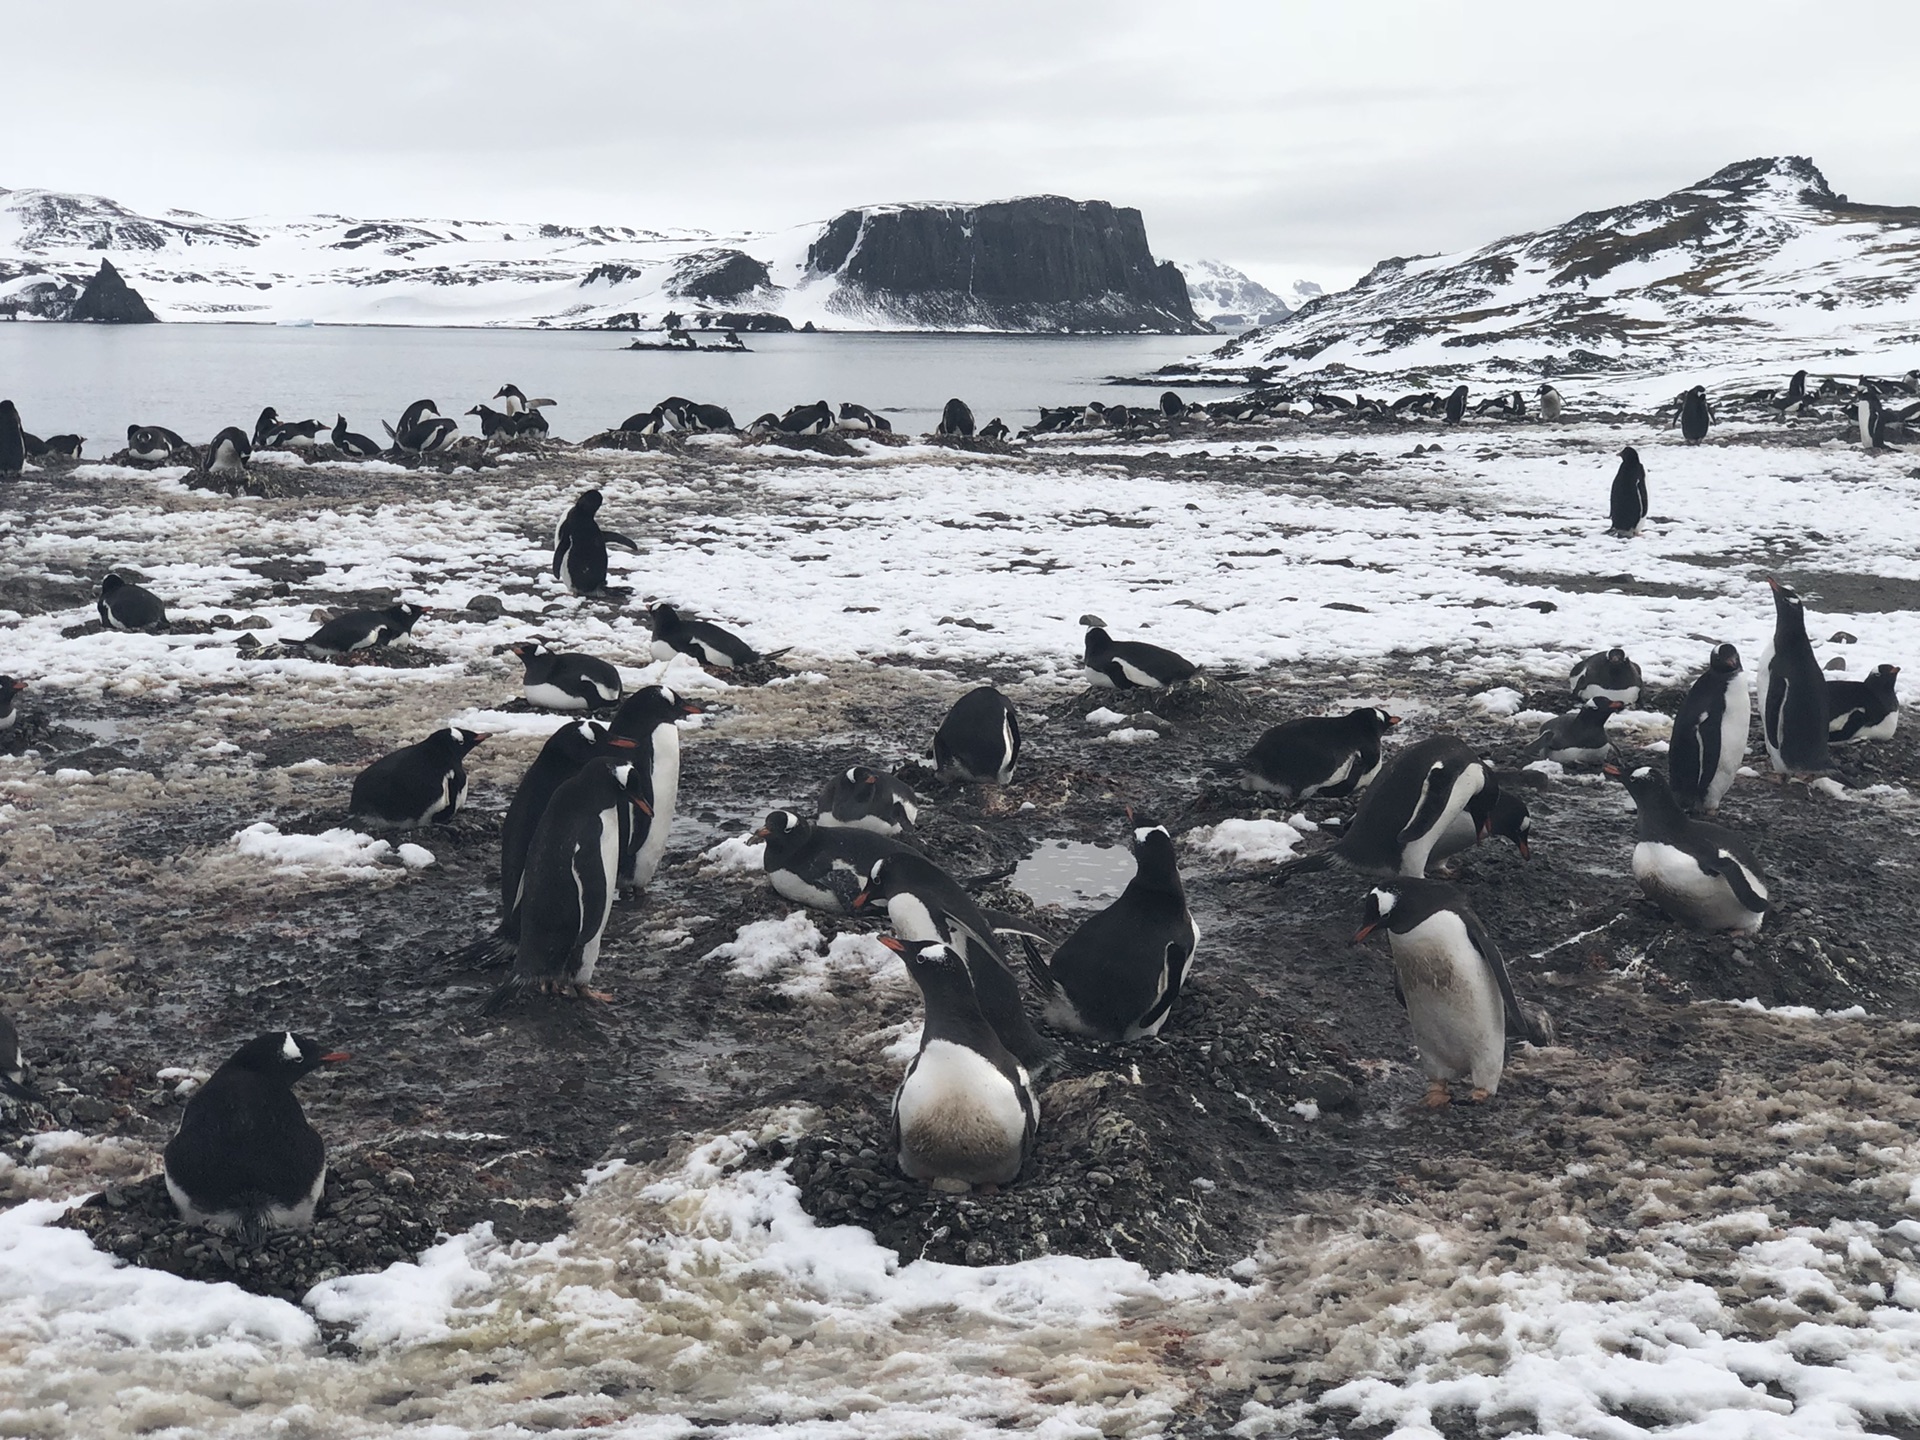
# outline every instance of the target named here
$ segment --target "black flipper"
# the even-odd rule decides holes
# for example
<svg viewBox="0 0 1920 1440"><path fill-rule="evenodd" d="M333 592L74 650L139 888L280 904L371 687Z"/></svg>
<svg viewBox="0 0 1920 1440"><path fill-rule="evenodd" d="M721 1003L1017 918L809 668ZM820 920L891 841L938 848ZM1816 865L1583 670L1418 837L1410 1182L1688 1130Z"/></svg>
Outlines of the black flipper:
<svg viewBox="0 0 1920 1440"><path fill-rule="evenodd" d="M1040 992L1049 997L1058 992L1058 983L1030 934L1022 933L1020 937L1024 952L1026 970Z"/></svg>
<svg viewBox="0 0 1920 1440"><path fill-rule="evenodd" d="M1501 993L1508 1026L1534 1045L1549 1045L1555 1042L1555 1033L1550 1016L1540 1006L1522 1003L1515 993L1509 972L1500 951L1476 915L1468 911L1462 913L1469 937L1493 976Z"/></svg>
<svg viewBox="0 0 1920 1440"><path fill-rule="evenodd" d="M617 545L635 553L639 553L640 547L638 542L620 533L602 530L601 534L602 539L606 544L612 546Z"/></svg>

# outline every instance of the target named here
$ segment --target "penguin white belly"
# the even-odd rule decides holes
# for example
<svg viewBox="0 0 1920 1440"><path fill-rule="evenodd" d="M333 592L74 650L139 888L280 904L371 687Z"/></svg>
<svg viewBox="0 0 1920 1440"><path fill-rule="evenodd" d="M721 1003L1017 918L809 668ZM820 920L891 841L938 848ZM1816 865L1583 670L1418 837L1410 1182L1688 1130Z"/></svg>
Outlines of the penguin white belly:
<svg viewBox="0 0 1920 1440"><path fill-rule="evenodd" d="M788 868L767 871L769 886L781 897L793 903L835 914L845 914L845 908L833 892L813 884L804 876Z"/></svg>
<svg viewBox="0 0 1920 1440"><path fill-rule="evenodd" d="M1458 914L1441 910L1408 932L1391 934L1393 961L1425 1072L1429 1080L1469 1079L1475 1088L1496 1094L1504 1065L1505 1021L1504 1001L1497 983Z"/></svg>
<svg viewBox="0 0 1920 1440"><path fill-rule="evenodd" d="M1359 761L1359 752L1351 752L1341 764L1324 779L1315 783L1301 787L1297 798L1310 798L1344 782L1352 773ZM1369 778L1380 769L1376 764L1374 771L1369 773ZM1366 782L1356 783L1356 789Z"/></svg>
<svg viewBox="0 0 1920 1440"><path fill-rule="evenodd" d="M268 1204L259 1212L269 1230L305 1229L311 1226L318 1200L324 1191L327 1169L324 1162L304 1198L292 1205ZM178 1211L188 1223L200 1225L220 1233L231 1234L241 1229L248 1216L238 1209L206 1211L197 1206L169 1173L165 1177L166 1188Z"/></svg>
<svg viewBox="0 0 1920 1440"><path fill-rule="evenodd" d="M1003 758L996 772L997 782L1003 785L1009 782L1015 762L1015 746L1011 719L1010 715L1003 715L1001 741Z"/></svg>
<svg viewBox="0 0 1920 1440"><path fill-rule="evenodd" d="M1097 688L1118 689L1117 683L1104 672L1088 666L1083 668L1083 673L1090 687Z"/></svg>
<svg viewBox="0 0 1920 1440"><path fill-rule="evenodd" d="M440 789L436 798L430 802L423 813L412 822L416 826L423 826L429 823L450 805L453 775L450 770L442 774ZM451 820L456 812L448 813L444 818Z"/></svg>
<svg viewBox="0 0 1920 1440"><path fill-rule="evenodd" d="M1775 651L1773 641L1769 637L1763 648L1753 682L1757 709L1761 720L1763 735L1763 744L1767 749L1771 760L1773 751L1770 741L1766 734L1767 701L1772 681L1772 669Z"/></svg>
<svg viewBox="0 0 1920 1440"><path fill-rule="evenodd" d="M1861 727L1852 738L1856 741L1891 739L1896 732L1899 718L1898 709L1890 712L1883 720L1871 726Z"/></svg>
<svg viewBox="0 0 1920 1440"><path fill-rule="evenodd" d="M818 814L816 825L823 828L840 828L865 831L886 837L894 837L901 833L902 827L896 822L882 816L869 813L852 820L845 820L834 817L830 810ZM4 723L0 723L0 728L4 728Z"/></svg>
<svg viewBox="0 0 1920 1440"><path fill-rule="evenodd" d="M1015 1085L981 1054L960 1044L938 1039L929 1042L914 1061L895 1098L895 1113L900 1135L899 1163L912 1179L980 1184L1007 1184L1020 1172L1027 1120Z"/></svg>
<svg viewBox="0 0 1920 1440"><path fill-rule="evenodd" d="M1116 658L1115 663L1123 676L1135 687L1150 689L1163 688L1163 682L1151 674L1131 664L1124 659Z"/></svg>
<svg viewBox="0 0 1920 1440"><path fill-rule="evenodd" d="M1574 747L1546 750L1546 758L1560 764L1601 764L1613 754L1611 743L1600 747Z"/></svg>
<svg viewBox="0 0 1920 1440"><path fill-rule="evenodd" d="M664 640L655 639L651 642L650 651L653 659L657 661L670 661L680 652Z"/></svg>
<svg viewBox="0 0 1920 1440"><path fill-rule="evenodd" d="M572 979L574 983L584 985L590 981L595 969L614 895L619 854L619 819L617 810L611 808L600 813L600 838L598 858L603 878L597 916L588 914L584 878L579 866L592 863L591 857L575 854L575 875L584 940L577 972Z"/></svg>
<svg viewBox="0 0 1920 1440"><path fill-rule="evenodd" d="M695 656L706 664L715 668L727 669L733 667L734 663L733 659L723 651L719 650L703 641L697 639L691 642L694 648Z"/></svg>
<svg viewBox="0 0 1920 1440"><path fill-rule="evenodd" d="M1384 767L1384 755L1377 754L1373 765L1354 781L1352 793L1356 795L1368 788ZM1360 756L1360 752L1355 752L1353 763L1357 766Z"/></svg>
<svg viewBox="0 0 1920 1440"><path fill-rule="evenodd" d="M565 711L583 711L591 708L584 698L572 694L551 683L529 684L524 685L524 694L529 703L541 708Z"/></svg>
<svg viewBox="0 0 1920 1440"><path fill-rule="evenodd" d="M1639 699L1640 687L1636 685L1612 688L1589 684L1581 688L1577 693L1577 698L1584 703L1595 698L1601 698L1619 701L1626 705L1631 705Z"/></svg>
<svg viewBox="0 0 1920 1440"><path fill-rule="evenodd" d="M20 713L17 708L0 717L0 733L13 728L18 720Z"/></svg>
<svg viewBox="0 0 1920 1440"><path fill-rule="evenodd" d="M1710 930L1758 931L1765 915L1748 909L1724 878L1702 871L1697 861L1683 850L1657 842L1641 841L1636 846L1633 858L1633 872L1644 893L1670 915L1695 928Z"/></svg>
<svg viewBox="0 0 1920 1440"><path fill-rule="evenodd" d="M633 885L644 890L655 874L667 844L676 805L680 765L680 750L677 730L671 724L656 726L653 732L651 765L652 813L647 835L636 856L633 873Z"/></svg>
<svg viewBox="0 0 1920 1440"><path fill-rule="evenodd" d="M1715 811L1731 786L1744 759L1751 720L1750 683L1744 671L1737 671L1730 679L1725 694L1725 709L1721 720L1719 753L1716 771L1709 781L1704 798L1704 809L1708 814Z"/></svg>
<svg viewBox="0 0 1920 1440"><path fill-rule="evenodd" d="M1465 811L1466 804L1484 781L1482 769L1478 764L1466 766L1454 780L1440 823L1405 845L1402 850L1402 861L1399 873L1416 878L1424 878L1429 858L1436 846L1451 827L1464 825L1467 838L1463 850L1477 841L1477 828Z"/></svg>

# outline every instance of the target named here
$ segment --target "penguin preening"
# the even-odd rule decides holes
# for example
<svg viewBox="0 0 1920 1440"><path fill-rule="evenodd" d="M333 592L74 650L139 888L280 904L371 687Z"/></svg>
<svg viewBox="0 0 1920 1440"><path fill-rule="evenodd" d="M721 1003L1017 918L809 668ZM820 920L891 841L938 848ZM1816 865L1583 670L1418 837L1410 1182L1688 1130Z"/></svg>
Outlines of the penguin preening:
<svg viewBox="0 0 1920 1440"><path fill-rule="evenodd" d="M1574 699L1583 703L1598 698L1618 700L1625 705L1632 705L1639 699L1643 683L1642 669L1619 646L1585 657L1571 669L1569 687Z"/></svg>
<svg viewBox="0 0 1920 1440"><path fill-rule="evenodd" d="M1502 791L1492 772L1458 737L1439 734L1403 749L1366 791L1345 834L1329 848L1282 863L1277 873L1278 880L1336 865L1372 873L1422 877L1437 845L1454 821L1464 816L1476 839L1490 834L1493 808Z"/></svg>
<svg viewBox="0 0 1920 1440"><path fill-rule="evenodd" d="M897 1159L903 1173L942 1192L963 1193L977 1186L999 1186L1016 1180L1038 1137L1039 1109L1027 1068L1006 1048L981 1010L970 966L943 943L882 936L881 943L901 956L922 994L925 1018L918 1052L908 1066L892 1103L892 1120Z"/></svg>
<svg viewBox="0 0 1920 1440"><path fill-rule="evenodd" d="M1384 883L1370 891L1354 942L1361 943L1383 925L1388 928L1397 996L1405 1007L1428 1082L1423 1104L1435 1109L1451 1103L1450 1081L1466 1080L1472 1085L1471 1099L1478 1103L1496 1095L1504 1068L1506 1040L1510 1027L1535 1045L1549 1045L1556 1037L1546 1011L1520 1003L1500 951L1460 891L1449 885L1409 878Z"/></svg>
<svg viewBox="0 0 1920 1440"><path fill-rule="evenodd" d="M1083 615L1079 623L1088 627L1084 645L1084 662L1088 681L1091 686L1118 689L1159 689L1185 682L1198 673L1198 667L1173 651L1144 642L1113 640L1098 616Z"/></svg>
<svg viewBox="0 0 1920 1440"><path fill-rule="evenodd" d="M1400 718L1376 707L1360 707L1342 716L1304 717L1280 723L1263 732L1242 765L1242 785L1249 790L1276 794L1285 799L1341 798L1364 790L1379 773L1382 763L1380 741L1388 729L1401 723Z"/></svg>
<svg viewBox="0 0 1920 1440"><path fill-rule="evenodd" d="M638 543L625 535L603 529L596 518L605 498L598 488L582 492L556 527L551 570L556 579L563 579L573 593L585 596L597 595L605 592L608 576L608 545L617 545L635 553L639 551Z"/></svg>
<svg viewBox="0 0 1920 1440"><path fill-rule="evenodd" d="M618 669L604 659L580 653L550 651L538 640L518 642L507 648L523 663L523 692L529 704L563 712L600 709L617 704L622 699L623 685Z"/></svg>
<svg viewBox="0 0 1920 1440"><path fill-rule="evenodd" d="M178 1130L164 1151L165 1185L181 1218L258 1247L272 1231L310 1227L326 1178L325 1143L308 1122L292 1088L296 1081L316 1068L350 1059L346 1053L326 1051L316 1040L289 1032L272 1032L252 1039L227 1060L188 1100Z"/></svg>
<svg viewBox="0 0 1920 1440"><path fill-rule="evenodd" d="M1632 861L1633 872L1641 890L1672 918L1701 930L1751 932L1758 931L1772 906L1766 880L1742 837L1720 826L1687 818L1669 786L1647 769L1629 775L1610 768L1625 784L1637 807L1637 838Z"/></svg>
<svg viewBox="0 0 1920 1440"><path fill-rule="evenodd" d="M1645 470L1636 450L1630 446L1620 451L1620 464L1612 483L1610 495L1610 534L1626 537L1637 533L1648 512L1649 505Z"/></svg>
<svg viewBox="0 0 1920 1440"><path fill-rule="evenodd" d="M823 789L817 805L816 823L827 828L856 828L887 836L898 836L915 825L918 815L918 798L911 789L895 777L858 764L834 776Z"/></svg>
<svg viewBox="0 0 1920 1440"><path fill-rule="evenodd" d="M346 457L358 459L377 458L382 452L382 447L368 437L349 431L344 415L337 414L331 437L332 444Z"/></svg>
<svg viewBox="0 0 1920 1440"><path fill-rule="evenodd" d="M1896 732L1900 708L1895 686L1900 667L1883 663L1863 681L1827 681L1829 744L1891 739Z"/></svg>
<svg viewBox="0 0 1920 1440"><path fill-rule="evenodd" d="M778 433L796 436L810 436L822 434L834 427L835 415L831 406L823 400L810 405L792 407L775 421L775 428Z"/></svg>
<svg viewBox="0 0 1920 1440"><path fill-rule="evenodd" d="M467 782L464 761L467 753L490 737L485 733L450 727L436 731L423 741L381 757L361 772L352 786L350 813L403 827L453 823L463 803Z"/></svg>
<svg viewBox="0 0 1920 1440"><path fill-rule="evenodd" d="M26 458L25 431L15 403L8 398L0 401L0 479L18 479L23 475Z"/></svg>
<svg viewBox="0 0 1920 1440"><path fill-rule="evenodd" d="M641 687L623 702L608 726L611 735L633 740L639 750L634 764L641 773L646 810L629 813L623 819L618 879L621 892L631 894L648 888L663 855L676 809L681 763L679 722L704 713L700 705L658 684Z"/></svg>
<svg viewBox="0 0 1920 1440"><path fill-rule="evenodd" d="M208 475L232 476L243 474L247 469L253 447L246 434L236 427L227 427L219 432L208 445L205 453L203 469Z"/></svg>
<svg viewBox="0 0 1920 1440"><path fill-rule="evenodd" d="M669 660L677 653L687 654L700 663L720 669L758 665L776 660L788 653L791 646L763 654L732 633L711 622L684 617L672 604L653 605L647 612L652 628L652 655L657 660Z"/></svg>
<svg viewBox="0 0 1920 1440"><path fill-rule="evenodd" d="M1001 418L996 416L978 431L978 438L991 442L1004 442L1010 433L1010 429Z"/></svg>
<svg viewBox="0 0 1920 1440"><path fill-rule="evenodd" d="M401 602L385 609L352 611L328 620L308 638L281 642L289 646L328 656L342 656L358 651L385 647L410 635L414 626L422 616L431 612L430 608L407 602Z"/></svg>
<svg viewBox="0 0 1920 1440"><path fill-rule="evenodd" d="M1668 755L1668 781L1677 802L1686 810L1711 814L1717 810L1743 762L1751 720L1750 682L1735 646L1723 643L1712 651L1708 668L1693 683L1674 723Z"/></svg>
<svg viewBox="0 0 1920 1440"><path fill-rule="evenodd" d="M1195 954L1199 933L1188 906L1171 838L1165 826L1140 826L1131 834L1137 872L1116 901L1084 922L1044 961L1029 939L1025 943L1029 972L1046 997L1044 1016L1053 1026L1092 1038L1116 1043L1159 1034L1177 1000Z"/></svg>
<svg viewBox="0 0 1920 1440"><path fill-rule="evenodd" d="M1706 436L1712 422L1712 415L1704 387L1697 385L1684 392L1680 399L1679 421L1684 439L1690 444L1698 443Z"/></svg>
<svg viewBox="0 0 1920 1440"><path fill-rule="evenodd" d="M1760 659L1757 680L1763 739L1773 769L1782 774L1820 773L1830 768L1827 681L1807 635L1803 601L1795 591L1769 576L1775 607L1775 629Z"/></svg>
<svg viewBox="0 0 1920 1440"><path fill-rule="evenodd" d="M1524 752L1562 764L1601 764L1613 753L1613 745L1606 732L1606 724L1612 716L1625 708L1621 701L1597 696L1576 710L1570 711L1550 721Z"/></svg>
<svg viewBox="0 0 1920 1440"><path fill-rule="evenodd" d="M398 425L383 423L398 450L418 454L434 453L446 448L458 431L458 420L439 416L435 402L424 399L411 403L404 412Z"/></svg>
<svg viewBox="0 0 1920 1440"><path fill-rule="evenodd" d="M101 581L96 607L101 623L109 629L150 631L166 628L168 620L164 604L156 595L143 587L124 580L118 573L109 572Z"/></svg>
<svg viewBox="0 0 1920 1440"><path fill-rule="evenodd" d="M610 998L590 988L614 899L626 810L647 811L644 770L633 762L598 756L555 790L536 828L527 855L520 888L519 935L512 973L483 1007L488 1013L528 994L575 994L597 999Z"/></svg>
<svg viewBox="0 0 1920 1440"><path fill-rule="evenodd" d="M904 850L900 842L868 830L825 826L785 809L770 812L753 838L764 842L763 867L770 888L785 900L833 914L851 914L876 861Z"/></svg>
<svg viewBox="0 0 1920 1440"><path fill-rule="evenodd" d="M993 686L979 686L959 699L943 720L934 737L933 750L936 771L941 777L978 783L1004 785L1009 783L1020 753L1021 740L1017 717L1010 701Z"/></svg>
<svg viewBox="0 0 1920 1440"><path fill-rule="evenodd" d="M958 398L952 398L946 403L935 431L936 436L954 438L972 438L975 434L974 416L970 408Z"/></svg>

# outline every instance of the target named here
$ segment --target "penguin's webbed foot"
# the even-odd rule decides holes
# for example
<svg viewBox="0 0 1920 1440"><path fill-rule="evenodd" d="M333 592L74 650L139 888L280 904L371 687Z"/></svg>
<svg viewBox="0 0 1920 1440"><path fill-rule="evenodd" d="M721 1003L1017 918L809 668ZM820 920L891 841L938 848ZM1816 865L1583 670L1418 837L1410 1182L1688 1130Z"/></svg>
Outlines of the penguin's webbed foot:
<svg viewBox="0 0 1920 1440"><path fill-rule="evenodd" d="M1469 1099L1471 1103L1478 1104L1484 1103L1490 1099L1491 1092L1484 1088L1476 1087L1470 1092Z"/></svg>
<svg viewBox="0 0 1920 1440"><path fill-rule="evenodd" d="M1450 1088L1445 1080L1430 1080L1420 1108L1433 1109L1445 1108L1451 1104Z"/></svg>
<svg viewBox="0 0 1920 1440"><path fill-rule="evenodd" d="M615 997L611 992L594 989L586 985L577 985L572 988L572 993L582 999L602 1003L611 1003Z"/></svg>

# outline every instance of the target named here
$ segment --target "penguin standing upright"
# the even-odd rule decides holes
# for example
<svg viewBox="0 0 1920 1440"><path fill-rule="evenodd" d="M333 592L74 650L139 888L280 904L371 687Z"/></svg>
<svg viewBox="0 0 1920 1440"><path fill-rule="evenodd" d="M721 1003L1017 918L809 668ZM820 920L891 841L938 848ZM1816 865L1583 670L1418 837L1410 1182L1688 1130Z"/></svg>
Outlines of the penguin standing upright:
<svg viewBox="0 0 1920 1440"><path fill-rule="evenodd" d="M1609 770L1623 780L1637 808L1637 839L1632 859L1633 873L1642 891L1672 917L1693 928L1716 931L1758 932L1771 905L1767 881L1741 835L1722 827L1686 817L1669 786L1646 769L1629 775Z"/></svg>
<svg viewBox="0 0 1920 1440"><path fill-rule="evenodd" d="M101 581L96 607L101 623L108 628L122 630L153 630L166 627L168 620L164 603L149 590L125 580L116 573L109 572Z"/></svg>
<svg viewBox="0 0 1920 1440"><path fill-rule="evenodd" d="M1696 385L1682 394L1679 416L1681 430L1686 443L1693 444L1704 439L1712 422L1712 416L1704 387Z"/></svg>
<svg viewBox="0 0 1920 1440"><path fill-rule="evenodd" d="M405 828L454 822L463 803L467 782L464 758L475 747L490 737L484 733L449 726L433 733L427 739L377 759L358 775L352 788L350 814Z"/></svg>
<svg viewBox="0 0 1920 1440"><path fill-rule="evenodd" d="M1173 651L1144 642L1113 640L1099 616L1083 615L1079 623L1088 626L1084 644L1084 661L1088 683L1096 688L1129 689L1160 689L1190 680L1198 673L1198 667Z"/></svg>
<svg viewBox="0 0 1920 1440"><path fill-rule="evenodd" d="M925 1018L918 1052L908 1066L892 1103L892 1118L897 1160L903 1172L941 1192L963 1193L977 1186L998 1186L1015 1180L1035 1145L1040 1112L1027 1069L1007 1050L982 1012L969 968L949 947L936 941L909 941L883 935L881 943L901 956L922 994Z"/></svg>
<svg viewBox="0 0 1920 1440"><path fill-rule="evenodd" d="M1132 838L1137 872L1118 899L1085 922L1045 961L1029 941L1026 947L1029 972L1047 997L1043 1014L1052 1025L1091 1038L1117 1043L1158 1034L1177 1000L1195 954L1199 933L1188 906L1171 838L1165 826L1135 827Z"/></svg>
<svg viewBox="0 0 1920 1440"><path fill-rule="evenodd" d="M1630 536L1637 533L1648 512L1649 505L1645 470L1636 449L1630 446L1620 451L1620 464L1612 483L1610 497L1610 533L1619 536Z"/></svg>
<svg viewBox="0 0 1920 1440"><path fill-rule="evenodd" d="M1557 388L1547 382L1538 387L1537 394L1541 417L1546 422L1551 423L1557 421L1563 412L1564 400Z"/></svg>
<svg viewBox="0 0 1920 1440"><path fill-rule="evenodd" d="M1668 783L1678 803L1687 810L1713 814L1729 789L1743 761L1751 719L1750 682L1735 646L1723 643L1713 650L1707 670L1694 681L1674 722L1668 756Z"/></svg>
<svg viewBox="0 0 1920 1440"><path fill-rule="evenodd" d="M1367 872L1422 877L1434 849L1456 818L1465 814L1476 838L1489 834L1493 807L1501 792L1493 773L1458 737L1439 734L1403 749L1367 790L1345 834L1331 847L1285 862L1277 872L1280 879L1337 865Z"/></svg>
<svg viewBox="0 0 1920 1440"><path fill-rule="evenodd" d="M1468 387L1460 384L1448 396L1444 405L1445 422L1449 424L1459 424L1464 417L1469 394Z"/></svg>
<svg viewBox="0 0 1920 1440"><path fill-rule="evenodd" d="M227 1060L188 1100L178 1130L164 1151L165 1185L181 1218L258 1247L272 1231L310 1227L326 1178L325 1142L307 1120L291 1086L317 1067L348 1060L346 1053L326 1051L316 1040L289 1032L272 1032L252 1039Z"/></svg>
<svg viewBox="0 0 1920 1440"><path fill-rule="evenodd" d="M26 457L25 433L21 419L13 400L0 400L0 479L19 479L23 474Z"/></svg>
<svg viewBox="0 0 1920 1440"><path fill-rule="evenodd" d="M1383 924L1389 931L1397 996L1407 1011L1428 1083L1423 1105L1435 1109L1451 1103L1450 1081L1467 1080L1472 1086L1471 1099L1477 1103L1496 1095L1504 1068L1505 1045L1509 1024L1533 1044L1552 1044L1555 1037L1550 1017L1537 1007L1522 1007L1498 948L1460 891L1449 885L1402 878L1371 890L1354 943L1361 943Z"/></svg>
<svg viewBox="0 0 1920 1440"><path fill-rule="evenodd" d="M1241 784L1248 790L1277 794L1285 799L1341 798L1364 790L1378 774L1382 764L1380 741L1388 729L1401 723L1400 718L1376 707L1360 707L1338 717L1302 717L1270 727L1260 737L1243 763Z"/></svg>
<svg viewBox="0 0 1920 1440"><path fill-rule="evenodd" d="M1863 681L1827 681L1830 744L1889 739L1897 732L1900 707L1895 687L1900 667L1883 663ZM5 681L0 678L0 691L4 691Z"/></svg>
<svg viewBox="0 0 1920 1440"><path fill-rule="evenodd" d="M230 477L245 474L253 447L245 432L236 427L227 427L219 432L208 445L205 454L203 469L206 474Z"/></svg>
<svg viewBox="0 0 1920 1440"><path fill-rule="evenodd" d="M1769 576L1775 607L1775 631L1762 653L1757 679L1763 738L1772 768L1783 774L1822 772L1830 768L1828 702L1825 677L1807 634L1803 601L1795 591Z"/></svg>
<svg viewBox="0 0 1920 1440"><path fill-rule="evenodd" d="M520 933L511 976L492 994L484 1009L491 1012L528 993L571 993L599 999L609 998L589 989L615 895L622 835L628 824L624 812L646 809L644 772L634 763L599 756L554 792L529 846L520 894Z"/></svg>
<svg viewBox="0 0 1920 1440"><path fill-rule="evenodd" d="M1008 784L1020 754L1021 740L1017 718L1011 702L992 685L977 687L957 701L939 726L932 745L936 771L941 777L987 784Z"/></svg>
<svg viewBox="0 0 1920 1440"><path fill-rule="evenodd" d="M861 829L894 838L916 825L918 814L918 796L898 778L859 764L833 777L821 793L816 809L816 823L824 827Z"/></svg>
<svg viewBox="0 0 1920 1440"><path fill-rule="evenodd" d="M608 577L608 545L617 545L637 554L639 549L637 542L621 534L602 529L596 519L603 502L602 492L595 487L582 493L556 528L551 571L556 578L563 578L573 593L586 596L604 593Z"/></svg>
<svg viewBox="0 0 1920 1440"><path fill-rule="evenodd" d="M1856 418L1862 448L1871 451L1885 448L1885 410L1877 391L1871 386L1864 383L1856 402Z"/></svg>
<svg viewBox="0 0 1920 1440"><path fill-rule="evenodd" d="M610 735L633 741L638 750L634 767L641 772L641 794L647 808L624 816L618 876L621 892L629 894L648 888L662 858L676 809L681 767L679 721L704 713L700 706L662 685L644 686L623 702L609 726Z"/></svg>

